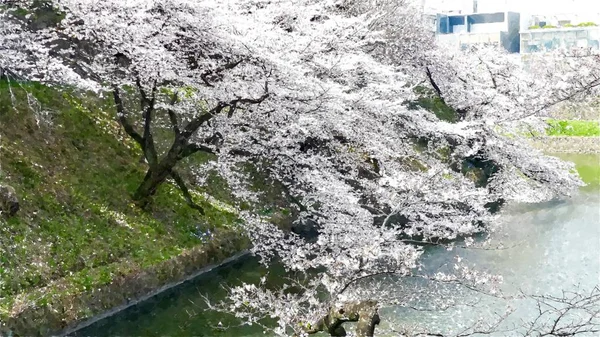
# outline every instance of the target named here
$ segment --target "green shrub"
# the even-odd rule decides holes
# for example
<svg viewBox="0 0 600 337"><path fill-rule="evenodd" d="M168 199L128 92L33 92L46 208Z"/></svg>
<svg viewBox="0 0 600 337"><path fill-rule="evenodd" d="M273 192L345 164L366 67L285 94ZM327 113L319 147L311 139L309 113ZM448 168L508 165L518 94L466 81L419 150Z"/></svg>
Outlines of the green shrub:
<svg viewBox="0 0 600 337"><path fill-rule="evenodd" d="M416 101L405 102L405 103L409 109L414 110L420 108L424 109L435 114L438 119L452 123L456 123L459 119L458 114L453 108L449 106L430 89L422 86L418 86L413 90L419 97Z"/></svg>
<svg viewBox="0 0 600 337"><path fill-rule="evenodd" d="M577 27L592 27L597 26L597 24L593 22L582 22L577 25Z"/></svg>
<svg viewBox="0 0 600 337"><path fill-rule="evenodd" d="M573 136L596 137L600 136L600 123L597 121L590 121L568 120L556 120L552 119L547 121L548 126L549 126L546 130L547 135L552 136Z"/></svg>

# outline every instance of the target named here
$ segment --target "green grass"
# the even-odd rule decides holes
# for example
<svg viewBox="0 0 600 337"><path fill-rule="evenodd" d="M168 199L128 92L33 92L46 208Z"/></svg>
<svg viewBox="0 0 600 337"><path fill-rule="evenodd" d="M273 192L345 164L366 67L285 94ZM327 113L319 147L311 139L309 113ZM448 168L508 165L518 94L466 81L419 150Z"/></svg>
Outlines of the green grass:
<svg viewBox="0 0 600 337"><path fill-rule="evenodd" d="M67 280L70 287L61 291L80 292L109 283L113 280L134 270L154 265L177 255L184 250L204 244L193 234L207 229L224 230L236 221L236 216L202 200L197 200L206 210L205 217L188 207L177 188L168 183L161 185L148 211L142 211L131 202L130 196L144 176L145 166L140 162L141 152L137 145L126 136L115 119L111 102L91 94L73 93L68 90L58 90L31 83L17 85L0 82L0 184L8 184L15 189L20 199L21 209L14 218L0 219L0 319L10 311L15 297L39 289L59 280ZM29 106L27 92L39 103Z"/></svg>
<svg viewBox="0 0 600 337"><path fill-rule="evenodd" d="M600 123L597 121L590 121L568 120L556 120L552 119L547 121L548 126L549 126L546 130L547 135L552 136L573 136L592 137L596 137L600 136Z"/></svg>
<svg viewBox="0 0 600 337"><path fill-rule="evenodd" d="M433 113L439 119L451 123L456 123L459 119L458 113L453 108L449 106L430 89L419 86L413 89L418 96L417 100L405 102L408 108L414 110L421 108Z"/></svg>

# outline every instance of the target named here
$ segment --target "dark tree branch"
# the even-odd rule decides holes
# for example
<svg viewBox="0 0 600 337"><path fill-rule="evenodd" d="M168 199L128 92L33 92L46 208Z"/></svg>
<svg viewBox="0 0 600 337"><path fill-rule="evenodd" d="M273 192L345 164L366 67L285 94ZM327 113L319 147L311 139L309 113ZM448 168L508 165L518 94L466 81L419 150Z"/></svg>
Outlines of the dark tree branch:
<svg viewBox="0 0 600 337"><path fill-rule="evenodd" d="M571 92L566 95L546 104L537 110L532 114L529 115L534 115L548 108L563 102L568 101L572 99L578 95L584 93L593 89L596 87L600 86L600 78L594 80L578 89Z"/></svg>
<svg viewBox="0 0 600 337"><path fill-rule="evenodd" d="M181 159L185 158L195 153L199 152L203 152L208 153L214 155L216 155L215 151L211 148L206 146L194 143L191 143L184 147L181 153Z"/></svg>
<svg viewBox="0 0 600 337"><path fill-rule="evenodd" d="M585 293L578 291L563 291L562 296L537 295L527 296L537 301L538 316L535 320L528 324L525 336L575 336L580 334L587 335L597 334L600 330L600 289L597 285L590 293Z"/></svg>
<svg viewBox="0 0 600 337"><path fill-rule="evenodd" d="M498 88L495 76L492 71L488 64L481 59L481 57L479 58L481 62L481 64L482 62L485 66L489 74L492 81L492 82L494 89L496 89Z"/></svg>
<svg viewBox="0 0 600 337"><path fill-rule="evenodd" d="M234 68L244 61L244 59L239 59L241 60L229 62L213 70L208 70L202 74L200 76L203 82L209 87L213 87L215 86L209 82L210 78L208 77L214 76L212 77L220 75L223 71L232 69Z"/></svg>
<svg viewBox="0 0 600 337"><path fill-rule="evenodd" d="M189 207L190 207L197 210L203 215L205 214L204 211L203 207L200 206L194 202L192 196L189 191L183 179L176 170L172 169L170 171L171 178L172 177L178 186L182 193Z"/></svg>
<svg viewBox="0 0 600 337"><path fill-rule="evenodd" d="M443 96L442 92L440 88L437 84L433 77L432 73L429 67L425 67L427 77L428 77L429 82L433 88L440 100L445 104L445 100Z"/></svg>
<svg viewBox="0 0 600 337"><path fill-rule="evenodd" d="M141 110L144 111L145 111L146 108L149 101L148 97L145 91L145 90L141 84L141 80L139 76L136 76L136 78L135 82L138 89L140 93L141 101L140 99L141 106Z"/></svg>
<svg viewBox="0 0 600 337"><path fill-rule="evenodd" d="M151 135L151 127L152 121L155 105L155 98L156 84L154 84L152 90L151 98L149 100L141 86L139 86L140 94L142 97L142 101L146 103L142 105L146 107L143 111L144 123L144 139L148 140ZM139 83L139 78L136 82Z"/></svg>
<svg viewBox="0 0 600 337"><path fill-rule="evenodd" d="M151 97L149 98L140 84L140 80L138 76L136 79L136 83L140 92L142 104L142 106L146 108L143 110L144 126L143 137L145 144L144 149L144 153L147 160L150 166L158 165L158 155L155 148L153 137L151 129L153 117L155 110L156 95L157 87L156 82L154 82L151 93Z"/></svg>
<svg viewBox="0 0 600 337"><path fill-rule="evenodd" d="M355 329L355 336L360 337L373 337L376 325L380 324L380 318L378 312L378 303L375 301L356 301L346 303L329 309L328 313L314 324L305 329L305 334L316 334L320 332L325 332L333 336L345 336L348 334L342 325L347 322L357 322Z"/></svg>
<svg viewBox="0 0 600 337"><path fill-rule="evenodd" d="M182 139L189 139L197 129L205 123L211 120L214 116L222 111L226 106L224 103L220 102L213 108L207 112L199 116L188 123L181 133Z"/></svg>
<svg viewBox="0 0 600 337"><path fill-rule="evenodd" d="M173 109L168 107L167 111L172 127L176 137L180 135L179 123L177 115ZM177 103L178 99L178 94L177 92L173 94L170 105L172 106Z"/></svg>
<svg viewBox="0 0 600 337"><path fill-rule="evenodd" d="M224 111L225 108L228 108L228 117L231 117L237 108L241 104L260 104L269 97L268 87L268 83L265 81L265 90L263 95L256 99L252 98L239 98L232 100L229 102L219 102L217 105L207 112L199 116L188 123L181 134L184 139L189 139L197 129L205 123L209 122L214 116Z"/></svg>
<svg viewBox="0 0 600 337"><path fill-rule="evenodd" d="M140 145L144 150L145 146L144 138L137 132L132 124L127 119L125 110L123 102L120 96L118 87L114 86L113 89L113 95L114 101L116 105L118 118L120 123L123 127L126 133Z"/></svg>

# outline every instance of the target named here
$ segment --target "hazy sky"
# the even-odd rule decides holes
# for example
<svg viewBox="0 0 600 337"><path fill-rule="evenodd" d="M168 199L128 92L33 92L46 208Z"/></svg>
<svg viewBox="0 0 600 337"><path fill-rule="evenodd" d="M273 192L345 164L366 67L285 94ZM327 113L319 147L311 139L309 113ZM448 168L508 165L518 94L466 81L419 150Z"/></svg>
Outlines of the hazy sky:
<svg viewBox="0 0 600 337"><path fill-rule="evenodd" d="M531 14L557 14L561 13L584 14L588 15L594 13L600 13L600 0L478 0L478 7L479 11L511 10ZM450 9L460 9L469 11L473 6L473 0L425 0L426 6L447 10Z"/></svg>

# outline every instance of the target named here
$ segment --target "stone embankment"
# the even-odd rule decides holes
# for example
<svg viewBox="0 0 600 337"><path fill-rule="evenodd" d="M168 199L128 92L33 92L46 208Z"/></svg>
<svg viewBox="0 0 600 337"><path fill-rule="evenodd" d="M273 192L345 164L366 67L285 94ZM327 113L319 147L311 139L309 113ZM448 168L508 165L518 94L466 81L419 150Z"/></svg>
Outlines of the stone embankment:
<svg viewBox="0 0 600 337"><path fill-rule="evenodd" d="M531 142L535 147L550 153L600 153L600 137L587 137L565 136L548 136L544 137L539 137L531 138Z"/></svg>

